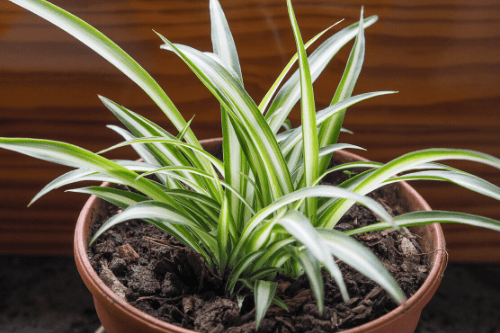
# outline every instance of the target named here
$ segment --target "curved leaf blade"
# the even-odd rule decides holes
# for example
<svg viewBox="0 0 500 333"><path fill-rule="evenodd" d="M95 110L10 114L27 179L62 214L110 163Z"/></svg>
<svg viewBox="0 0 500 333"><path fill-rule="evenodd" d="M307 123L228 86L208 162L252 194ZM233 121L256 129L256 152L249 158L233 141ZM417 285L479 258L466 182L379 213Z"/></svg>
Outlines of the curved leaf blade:
<svg viewBox="0 0 500 333"><path fill-rule="evenodd" d="M40 159L51 162L76 168L82 168L94 171L118 180L135 188L153 199L166 202L177 208L179 206L157 186L146 179L140 179L136 181L138 174L116 163L82 148L69 144L55 141L35 139L9 138L0 138L0 147Z"/></svg>
<svg viewBox="0 0 500 333"><path fill-rule="evenodd" d="M318 125L322 123L331 116L361 101L378 96L395 93L394 91L381 91L375 92L366 93L354 96L347 99L341 102L335 104L322 110L317 112L316 116L316 120ZM287 155L293 148L302 138L302 126L299 126L292 131L287 136L280 144L283 155Z"/></svg>
<svg viewBox="0 0 500 333"><path fill-rule="evenodd" d="M421 171L403 175L398 177L391 178L383 183L383 185L395 182L417 180L430 180L447 181L463 187L470 190L498 200L500 200L500 188L497 186L481 178L465 172L447 171Z"/></svg>
<svg viewBox="0 0 500 333"><path fill-rule="evenodd" d="M300 32L290 0L287 0L288 12L294 34L297 50L299 65L299 77L301 96L301 113L302 135L305 181L307 187L311 186L318 176L318 164L319 160L318 149L318 138L314 97L311 75L307 56ZM306 198L306 213L309 219L314 225L316 221L317 198L313 197Z"/></svg>
<svg viewBox="0 0 500 333"><path fill-rule="evenodd" d="M329 38L318 47L309 57L309 64L313 83L336 53L353 38L358 34L359 27L359 23L354 23ZM292 76L282 87L278 92L266 114L266 119L273 117L270 125L273 133L277 133L283 122L288 116L291 110L300 97L299 77L298 70ZM371 16L364 20L364 28L368 27L377 21L377 16ZM279 110L279 116L274 117L273 114Z"/></svg>
<svg viewBox="0 0 500 333"><path fill-rule="evenodd" d="M411 169L423 164L440 160L467 160L482 163L500 169L500 159L487 154L470 150L436 148L434 149L429 149L412 152L399 157L389 162L383 166L372 171L368 176L364 177L353 187L352 191L364 195L379 187L381 183L389 179L400 172ZM338 204L332 206L321 218L320 225L329 229L333 227L344 213L345 213L354 202L342 199Z"/></svg>
<svg viewBox="0 0 500 333"><path fill-rule="evenodd" d="M58 7L45 1L27 0L10 0L14 3L30 11L57 26L71 35L93 50L108 61L142 88L153 100L168 117L179 131L186 125L186 122L180 113L169 98L155 80L132 58L116 44L96 29L77 17ZM201 146L192 131L188 130L186 137L187 141L192 144L197 146Z"/></svg>
<svg viewBox="0 0 500 333"><path fill-rule="evenodd" d="M235 73L235 77L243 87L243 80L236 47L227 20L218 0L210 0L211 34L213 48L213 52L219 57L223 65ZM223 152L225 164L225 179L237 192L242 194L247 191L246 184L241 177L241 173L248 173L248 164L241 148L238 143L238 138L229 119L228 111L221 105L221 114L223 137ZM241 205L241 202L236 199L232 193L227 193L226 196L230 203L233 219L238 222L242 221L244 212Z"/></svg>
<svg viewBox="0 0 500 333"><path fill-rule="evenodd" d="M284 227L288 233L294 237L305 246L312 255L329 271L336 281L345 302L349 300L347 289L343 280L341 271L335 263L331 253L327 251L328 247L308 219L303 215L297 211L288 211L282 218L277 221L277 223Z"/></svg>
<svg viewBox="0 0 500 333"><path fill-rule="evenodd" d="M219 248L219 255L220 261L218 267L220 276L223 277L226 267L228 259L228 255L231 251L232 237L233 241L237 237L235 223L232 215L230 209L229 203L226 196L224 198L221 209L218 226L217 233L217 240Z"/></svg>
<svg viewBox="0 0 500 333"><path fill-rule="evenodd" d="M391 221L392 218L388 212L374 200L364 196L359 195L338 187L322 185L309 188L304 188L288 194L275 201L275 202L259 211L248 223L242 232L239 240L230 258L230 263L234 263L240 254L243 247L250 238L255 229L265 218L279 209L293 202L302 200L307 197L311 196L322 197L332 197L352 199L359 202L367 207L384 219Z"/></svg>
<svg viewBox="0 0 500 333"><path fill-rule="evenodd" d="M87 187L69 190L71 192L88 194L97 196L123 209L125 209L130 206L139 202L149 201L150 199L146 197L136 193L128 191L110 187L96 186Z"/></svg>
<svg viewBox="0 0 500 333"><path fill-rule="evenodd" d="M351 97L357 80L360 74L364 60L365 48L363 13L363 6L360 15L358 34L348 59L343 75L330 105L333 105L347 98ZM346 111L345 109L340 112L329 117L322 125L318 134L319 142L319 146L322 147L337 143L340 132ZM319 164L319 172L321 173L327 168L331 158L331 154L328 155L321 158Z"/></svg>
<svg viewBox="0 0 500 333"><path fill-rule="evenodd" d="M84 193L98 196L98 197L116 205L123 209L125 209L137 203L147 201L149 199L131 192L116 189L108 187L95 187L89 187L71 190L73 192ZM212 259L200 245L198 241L184 228L179 228L175 225L171 226L154 219L143 219L147 222L155 226L174 237L186 246L203 255L206 259L209 266L211 267Z"/></svg>
<svg viewBox="0 0 500 333"><path fill-rule="evenodd" d="M500 232L500 221L485 217L471 214L457 212L437 211L419 211L402 214L394 218L394 222L401 227L407 227L430 224L437 223L457 223L486 228ZM392 226L385 222L380 222L368 226L343 232L347 235L351 235L391 228Z"/></svg>
<svg viewBox="0 0 500 333"><path fill-rule="evenodd" d="M291 68L295 63L298 57L297 52L290 60L266 94L259 105L259 108L263 113L271 100L271 98L274 94L281 83ZM305 49L306 49L318 39L325 33L333 27L341 22L341 20L321 32L315 36L304 45ZM288 127L288 124L284 121L282 126Z"/></svg>
<svg viewBox="0 0 500 333"><path fill-rule="evenodd" d="M258 330L258 326L264 318L268 308L273 300L278 284L277 282L266 281L262 280L257 280L254 285L253 292L254 290L255 306L256 312L255 316L256 324L256 330Z"/></svg>
<svg viewBox="0 0 500 333"><path fill-rule="evenodd" d="M394 279L377 258L371 251L352 238L337 230L319 229L317 230L330 248L333 255L354 268L377 283L389 293L393 299L402 304L407 298Z"/></svg>
<svg viewBox="0 0 500 333"><path fill-rule="evenodd" d="M58 177L49 183L40 191L33 198L28 205L28 207L30 206L41 197L51 191L65 185L80 181L84 177L92 174L95 172L85 169L77 169L66 173Z"/></svg>
<svg viewBox="0 0 500 333"><path fill-rule="evenodd" d="M240 276L247 268L251 266L253 262L259 258L265 251L261 250L259 251L251 252L245 256L240 260L238 262L232 269L227 281L227 289L231 294L233 291L235 286L238 281Z"/></svg>
<svg viewBox="0 0 500 333"><path fill-rule="evenodd" d="M156 124L118 104L104 97L99 96L104 105L138 138L149 137L163 137L175 141L181 141ZM145 147L153 153L156 160L162 165L189 165L188 158L193 165L213 174L216 174L212 166L204 159L200 159L197 154L183 146L177 146L167 145L160 143L154 142L144 144ZM212 194L220 197L220 189L216 181L206 183L208 189ZM184 175L200 187L205 187L204 182L189 174ZM187 124L181 132L187 128ZM175 183L170 186L176 187ZM138 146L136 144L131 146ZM150 163L154 163L152 160Z"/></svg>
<svg viewBox="0 0 500 333"><path fill-rule="evenodd" d="M319 262L314 256L309 254L307 248L305 251L301 251L291 246L290 251L293 257L297 259L303 269L308 277L309 283L316 299L320 315L323 311L324 297L324 291L323 278L321 272L321 267Z"/></svg>
<svg viewBox="0 0 500 333"><path fill-rule="evenodd" d="M235 72L237 77L241 84L243 84L243 80L236 47L226 18L218 0L210 0L211 34L212 42L214 53L218 55L226 66L226 67L230 68Z"/></svg>
<svg viewBox="0 0 500 333"><path fill-rule="evenodd" d="M171 206L159 201L145 201L130 206L121 213L114 216L104 223L98 231L93 237L90 244L91 244L102 234L113 226L128 220L135 219L150 219L158 221L162 223L171 225L178 224L198 229L204 230L208 232L206 226L197 223Z"/></svg>
<svg viewBox="0 0 500 333"><path fill-rule="evenodd" d="M270 181L267 185L271 187L275 198L279 197L284 193L289 193L293 189L289 172L274 135L270 130L268 125L255 103L235 78L222 66L211 58L196 50L186 46L172 43L159 34L165 43L162 48L173 51L184 61L223 105L230 115L234 115L242 124L240 130L246 132L249 137L239 136L240 144L243 145L242 140L251 140L250 143L257 149L258 155L247 156L247 160L258 158L260 162L260 168L265 168L267 174Z"/></svg>
<svg viewBox="0 0 500 333"><path fill-rule="evenodd" d="M224 168L223 163L212 155L205 151L205 150L181 141L171 139L163 137L143 137L145 138L140 138L123 142L115 145L111 147L98 152L98 154L103 154L112 150L129 145L140 143L156 143L156 142L168 144L176 146L183 146L188 148L194 151L214 165L219 172L224 176Z"/></svg>

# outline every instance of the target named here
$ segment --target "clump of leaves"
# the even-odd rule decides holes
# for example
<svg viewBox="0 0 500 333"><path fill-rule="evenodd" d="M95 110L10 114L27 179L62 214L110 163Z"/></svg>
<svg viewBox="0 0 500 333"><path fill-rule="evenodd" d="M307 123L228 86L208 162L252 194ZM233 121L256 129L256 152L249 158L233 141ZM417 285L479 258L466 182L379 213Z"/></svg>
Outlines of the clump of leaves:
<svg viewBox="0 0 500 333"><path fill-rule="evenodd" d="M431 149L408 153L385 164L370 162L350 162L328 169L331 154L336 150L360 147L337 142L347 108L363 100L394 92L383 91L351 96L361 70L365 51L364 29L378 20L375 16L363 18L363 10L359 21L335 33L307 57L305 49L331 28L320 33L307 43L303 43L290 0L287 6L297 51L259 105L245 91L235 45L225 16L217 0L210 0L213 52L202 52L187 46L173 43L158 33L164 44L160 47L179 56L218 100L221 106L224 163L207 153L173 103L152 77L124 51L97 30L62 9L42 0L11 0L65 30L101 55L139 85L153 100L180 132L175 136L149 120L104 97L99 98L127 129L109 126L126 140L106 151L131 144L143 161L111 160L92 152L66 143L36 139L0 138L0 146L41 159L77 168L50 182L32 201L58 187L83 180L107 181L132 187L139 193L93 186L72 191L94 194L125 209L105 223L91 241L116 224L131 219L143 219L170 234L205 258L207 265L225 279L228 292L238 292L238 282L254 291L257 325L261 322L271 302L287 308L275 294L277 283L272 281L278 271L293 277L307 275L321 312L323 305L323 285L321 269L326 269L336 281L345 301L350 298L334 257L340 259L379 284L398 302L404 302L405 296L395 281L373 254L349 235L357 233L422 224L455 222L480 226L500 231L500 222L487 218L468 214L438 211L411 212L394 218L379 204L364 195L389 183L419 179L447 181L500 200L500 188L476 176L435 162L439 160L458 159L477 161L500 169L500 159L475 151L451 149ZM312 84L339 49L355 37L355 42L339 84L329 107L316 112ZM385 221L344 233L332 228L355 202L362 203ZM338 186L318 185L327 173L346 170L351 178ZM302 125L292 130L286 120L292 108L300 100ZM296 61L299 69L282 85L283 80ZM351 170L358 167L368 168L365 172L354 174ZM155 173L157 181L143 177ZM277 134L282 125L288 130Z"/></svg>

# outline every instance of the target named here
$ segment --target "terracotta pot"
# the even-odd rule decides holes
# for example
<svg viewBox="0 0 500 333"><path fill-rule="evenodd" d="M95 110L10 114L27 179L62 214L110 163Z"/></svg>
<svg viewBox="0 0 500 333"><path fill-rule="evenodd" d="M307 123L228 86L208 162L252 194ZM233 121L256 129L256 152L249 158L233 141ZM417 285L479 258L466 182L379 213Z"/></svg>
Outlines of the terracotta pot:
<svg viewBox="0 0 500 333"><path fill-rule="evenodd" d="M85 284L93 295L96 311L107 333L135 333L162 332L193 333L193 331L178 327L159 320L135 308L114 294L101 280L92 267L88 259L86 250L90 235L91 226L105 206L105 202L92 195L85 205L78 219L75 233L74 246L75 258L78 270ZM441 281L446 264L445 243L441 227L437 224L413 228L421 237L421 246L424 253L431 253L430 258L432 268L428 277L420 289L404 304L376 320L344 332L357 333L384 333L388 332L409 333L414 332L420 316L421 311L435 293ZM429 206L415 190L406 183L393 184L396 190L394 196L398 198L400 205L409 210L430 210ZM221 150L221 139L214 139L201 141L205 148L213 153ZM334 158L344 162L364 159L356 155L344 152L335 153Z"/></svg>

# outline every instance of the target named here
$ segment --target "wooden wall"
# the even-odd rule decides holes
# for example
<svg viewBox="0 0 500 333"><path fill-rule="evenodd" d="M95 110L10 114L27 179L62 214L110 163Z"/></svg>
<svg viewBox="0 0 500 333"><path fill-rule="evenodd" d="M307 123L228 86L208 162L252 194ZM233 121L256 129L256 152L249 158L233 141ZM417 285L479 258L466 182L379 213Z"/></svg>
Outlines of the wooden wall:
<svg viewBox="0 0 500 333"><path fill-rule="evenodd" d="M360 7L365 4L365 15L379 14L379 22L366 30L366 61L355 93L383 90L398 90L398 94L373 99L350 109L344 125L356 134L342 136L341 140L367 147L366 157L384 162L410 151L432 147L469 148L500 156L500 5L495 0L425 0L421 1L399 0L340 0L336 1L294 0L295 9L304 39L308 39L340 19L345 18L340 28L358 20ZM0 7L0 136L45 138L66 141L96 151L118 142L120 138L104 126L117 123L97 98L97 94L105 96L173 130L162 114L139 88L112 66L68 35L41 19L9 2L2 0ZM74 13L98 28L131 54L164 88L186 118L196 115L192 128L202 138L220 136L219 111L216 101L181 61L168 52L159 49L160 39L152 32L153 28L175 42L187 44L206 51L211 50L208 0L119 0L86 1L76 0L53 0L56 4ZM70 253L75 220L86 196L55 191L27 209L26 204L44 185L67 169L42 162L0 149L0 253ZM293 53L295 47L284 0L221 0L233 32L240 56L246 89L259 101ZM500 219L500 206L498 202L447 184L423 183L416 186L434 209L463 211ZM457 226L445 226L451 261L500 261L500 234ZM318 109L329 103L348 56L348 48L339 53L315 86ZM500 170L471 163L454 163L496 184L500 185ZM125 149L108 156L133 157L132 153ZM300 118L296 109L291 120L296 126Z"/></svg>

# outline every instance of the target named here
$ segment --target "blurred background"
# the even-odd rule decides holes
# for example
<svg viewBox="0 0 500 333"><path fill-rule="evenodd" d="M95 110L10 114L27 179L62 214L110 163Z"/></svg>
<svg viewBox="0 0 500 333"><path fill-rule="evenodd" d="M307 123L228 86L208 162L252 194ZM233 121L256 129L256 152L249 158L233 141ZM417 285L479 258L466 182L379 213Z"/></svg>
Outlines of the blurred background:
<svg viewBox="0 0 500 333"><path fill-rule="evenodd" d="M348 110L344 125L354 135L342 134L340 141L356 144L367 149L362 155L373 160L385 162L413 150L435 147L473 149L500 156L500 6L496 0L425 0L416 2L408 0L340 0L334 1L294 0L294 7L304 40L308 40L333 23L345 18L328 36L358 20L361 6L365 4L365 16L377 14L380 20L366 30L366 51L364 67L354 94L382 90L398 90L398 94L368 100ZM0 1L0 137L31 137L64 141L97 151L119 142L121 138L104 126L119 123L97 98L98 93L158 123L176 135L175 129L144 92L120 72L81 43L47 22L7 1ZM186 44L204 51L211 51L208 1L114 0L54 0L53 2L87 21L112 39L141 64L157 80L187 120L196 115L191 127L199 138L220 137L219 103L176 56L159 48L161 42L152 30L156 30L174 42ZM71 254L75 221L86 199L83 195L54 191L26 209L32 197L46 184L68 169L0 149L0 254ZM246 89L258 103L296 50L284 0L220 0L232 30L239 53ZM481 229L452 225L444 226L451 262L500 262L500 234ZM482 215L500 220L499 202L449 184L428 182L412 183L434 209L459 211ZM314 86L318 110L329 104L350 52L351 43L335 57ZM472 163L451 163L499 185L500 170ZM120 149L105 156L134 158L133 150ZM299 125L300 115L297 107L291 115L292 125Z"/></svg>

